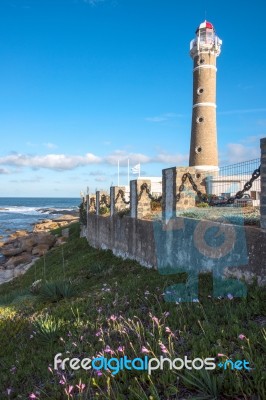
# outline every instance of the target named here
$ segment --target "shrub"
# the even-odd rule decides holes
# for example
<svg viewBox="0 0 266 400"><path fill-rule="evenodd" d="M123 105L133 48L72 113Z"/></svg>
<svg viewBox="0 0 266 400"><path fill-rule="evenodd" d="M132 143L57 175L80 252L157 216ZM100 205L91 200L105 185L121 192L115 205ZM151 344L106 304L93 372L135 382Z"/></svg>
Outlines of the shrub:
<svg viewBox="0 0 266 400"><path fill-rule="evenodd" d="M82 202L79 207L79 213L81 225L82 224L86 226L87 224L87 212L86 210L87 204L86 202Z"/></svg>
<svg viewBox="0 0 266 400"><path fill-rule="evenodd" d="M199 208L204 208L209 207L209 204L204 202L200 202L202 203L198 203L197 206Z"/></svg>
<svg viewBox="0 0 266 400"><path fill-rule="evenodd" d="M40 290L40 298L45 301L57 302L63 299L64 298L69 298L77 296L78 292L77 287L70 282L64 281L58 281L56 282L49 282L43 285Z"/></svg>
<svg viewBox="0 0 266 400"><path fill-rule="evenodd" d="M110 213L110 211L109 207L105 206L101 206L103 207L100 207L99 212L100 215L105 215Z"/></svg>
<svg viewBox="0 0 266 400"><path fill-rule="evenodd" d="M41 341L50 343L56 341L60 335L60 331L62 326L62 322L59 320L57 320L48 315L44 316L46 317L40 317L33 322L33 328L36 333L39 337Z"/></svg>

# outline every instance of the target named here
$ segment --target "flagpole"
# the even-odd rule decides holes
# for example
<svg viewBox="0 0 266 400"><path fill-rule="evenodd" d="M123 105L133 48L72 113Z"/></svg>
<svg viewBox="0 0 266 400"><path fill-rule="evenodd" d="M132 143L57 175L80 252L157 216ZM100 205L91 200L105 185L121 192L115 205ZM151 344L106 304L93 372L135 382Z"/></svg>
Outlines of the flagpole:
<svg viewBox="0 0 266 400"><path fill-rule="evenodd" d="M140 177L140 162L139 164L139 179Z"/></svg>
<svg viewBox="0 0 266 400"><path fill-rule="evenodd" d="M129 178L129 158L128 161L128 187L129 185L129 181L130 183Z"/></svg>
<svg viewBox="0 0 266 400"><path fill-rule="evenodd" d="M118 188L120 183L119 180L119 159L118 161Z"/></svg>

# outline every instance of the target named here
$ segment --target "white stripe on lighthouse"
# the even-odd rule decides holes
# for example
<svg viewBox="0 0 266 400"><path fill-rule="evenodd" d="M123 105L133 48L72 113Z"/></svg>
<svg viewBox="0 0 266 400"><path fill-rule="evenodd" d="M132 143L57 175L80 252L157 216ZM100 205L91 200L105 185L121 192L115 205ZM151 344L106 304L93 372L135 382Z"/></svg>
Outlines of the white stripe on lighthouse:
<svg viewBox="0 0 266 400"><path fill-rule="evenodd" d="M214 65L208 64L203 64L205 65L201 65L194 68L193 71L194 72L199 69L204 68L214 69L217 73L217 69Z"/></svg>
<svg viewBox="0 0 266 400"><path fill-rule="evenodd" d="M197 103L193 105L193 108L200 106L208 106L216 108L217 107L215 103L209 102L200 102L202 103Z"/></svg>

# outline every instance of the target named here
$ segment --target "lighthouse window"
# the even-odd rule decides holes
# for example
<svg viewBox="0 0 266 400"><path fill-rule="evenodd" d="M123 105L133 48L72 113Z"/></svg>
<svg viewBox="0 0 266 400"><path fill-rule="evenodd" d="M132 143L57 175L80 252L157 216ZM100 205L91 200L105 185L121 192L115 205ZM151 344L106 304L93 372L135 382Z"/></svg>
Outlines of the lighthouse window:
<svg viewBox="0 0 266 400"><path fill-rule="evenodd" d="M205 59L204 58L200 58L198 61L198 64L201 65L205 63Z"/></svg>
<svg viewBox="0 0 266 400"><path fill-rule="evenodd" d="M199 87L197 90L197 94L199 95L203 93L204 92L204 88L203 87Z"/></svg>
<svg viewBox="0 0 266 400"><path fill-rule="evenodd" d="M197 154L201 152L202 151L202 147L199 146L195 148L195 151Z"/></svg>
<svg viewBox="0 0 266 400"><path fill-rule="evenodd" d="M197 123L203 123L204 121L204 117L203 116L199 116L196 120Z"/></svg>

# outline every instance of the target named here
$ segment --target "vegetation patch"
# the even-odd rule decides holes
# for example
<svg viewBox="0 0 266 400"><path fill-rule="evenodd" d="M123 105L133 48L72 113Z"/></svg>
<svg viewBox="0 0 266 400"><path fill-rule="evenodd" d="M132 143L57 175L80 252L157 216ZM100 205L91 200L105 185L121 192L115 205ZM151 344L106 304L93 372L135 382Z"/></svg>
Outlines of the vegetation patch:
<svg viewBox="0 0 266 400"><path fill-rule="evenodd" d="M230 293L224 298L212 298L212 278L210 274L201 274L199 298L190 303L166 302L165 297L166 288L183 281L186 276L177 274L164 276L153 270L142 267L136 262L115 257L111 252L90 248L85 238L79 238L79 224L71 224L70 236L66 244L51 250L23 275L10 282L0 286L0 366L1 370L0 399L45 399L49 400L72 399L150 400L197 399L266 399L265 364L266 337L265 322L262 317L265 311L265 290L254 285L249 287L247 298L234 298ZM55 369L53 362L57 352L64 358L122 357L126 355L130 359L137 357L197 358L214 357L220 361L244 359L250 363L251 370L224 369L209 371L170 370L166 367L163 371L154 371L150 376L144 371L123 370L114 375L110 370L71 370L67 364L65 369Z"/></svg>

